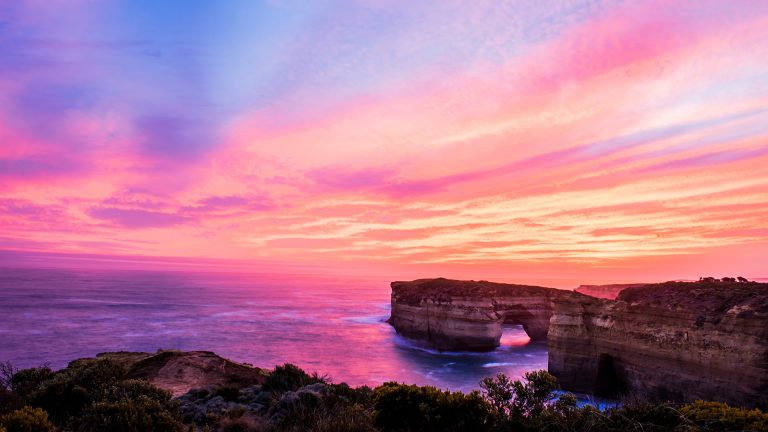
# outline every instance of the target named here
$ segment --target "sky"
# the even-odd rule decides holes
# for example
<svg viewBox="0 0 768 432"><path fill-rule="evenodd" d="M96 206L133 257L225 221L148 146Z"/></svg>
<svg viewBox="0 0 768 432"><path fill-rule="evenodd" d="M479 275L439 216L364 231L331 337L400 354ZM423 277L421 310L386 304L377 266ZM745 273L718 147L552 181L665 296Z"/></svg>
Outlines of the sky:
<svg viewBox="0 0 768 432"><path fill-rule="evenodd" d="M419 277L439 276L525 281L639 281L733 275L768 276L768 24L768 1L487 0L423 2L391 0L331 1L20 0L0 3L0 249L4 260L45 255L139 262L232 263L249 268L289 266Z"/></svg>

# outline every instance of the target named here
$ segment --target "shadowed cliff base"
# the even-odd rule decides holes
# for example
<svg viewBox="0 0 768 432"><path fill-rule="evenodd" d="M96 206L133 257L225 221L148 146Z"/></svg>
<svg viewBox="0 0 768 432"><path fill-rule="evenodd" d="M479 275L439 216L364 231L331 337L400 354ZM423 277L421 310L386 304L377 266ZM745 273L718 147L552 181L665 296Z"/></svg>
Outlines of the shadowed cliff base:
<svg viewBox="0 0 768 432"><path fill-rule="evenodd" d="M617 300L608 300L551 288L473 281L430 279L392 283L392 315L389 321L399 333L440 349L453 350L488 350L497 347L502 325L506 323L520 324L533 340L548 339L549 372L559 379L565 389L587 393L614 396L629 392L651 398L680 401L703 399L753 406L765 405L768 392L768 284L725 278L721 280L705 278L698 282L669 282L657 284L614 286L619 292Z"/></svg>

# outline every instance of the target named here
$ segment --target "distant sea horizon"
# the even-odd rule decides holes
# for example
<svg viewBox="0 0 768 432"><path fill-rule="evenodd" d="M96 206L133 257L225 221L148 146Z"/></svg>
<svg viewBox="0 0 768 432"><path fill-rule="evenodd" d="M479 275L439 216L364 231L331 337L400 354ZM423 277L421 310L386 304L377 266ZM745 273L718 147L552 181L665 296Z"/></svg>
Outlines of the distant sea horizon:
<svg viewBox="0 0 768 432"><path fill-rule="evenodd" d="M502 372L518 379L527 371L547 368L546 343L531 342L520 326L506 327L500 348L488 353L440 352L428 349L398 335L386 321L390 313L390 290L388 282L361 278L296 275L236 274L217 272L143 271L137 270L0 267L0 361L10 361L15 367L32 367L46 364L56 369L63 367L70 361L108 351L206 350L236 361L264 368L288 362L351 385L378 385L388 380L465 391L476 389L481 378Z"/></svg>

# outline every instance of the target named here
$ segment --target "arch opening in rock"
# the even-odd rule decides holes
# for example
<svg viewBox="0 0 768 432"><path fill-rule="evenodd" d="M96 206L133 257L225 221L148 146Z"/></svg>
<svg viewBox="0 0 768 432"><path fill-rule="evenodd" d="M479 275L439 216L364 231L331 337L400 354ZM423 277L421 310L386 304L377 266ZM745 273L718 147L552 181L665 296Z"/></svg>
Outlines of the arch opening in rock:
<svg viewBox="0 0 768 432"><path fill-rule="evenodd" d="M505 347L522 347L528 345L532 340L525 330L523 325L515 323L513 324L504 323L502 326L502 332L500 340L500 346Z"/></svg>
<svg viewBox="0 0 768 432"><path fill-rule="evenodd" d="M620 365L616 358L609 354L603 353L598 356L597 374L594 389L594 395L602 397L615 397L625 392L627 387L626 382L620 370Z"/></svg>
<svg viewBox="0 0 768 432"><path fill-rule="evenodd" d="M538 316L525 308L521 307L516 307L513 309L505 310L500 312L502 319L502 327L509 326L520 326L531 341L545 340L547 335L549 323L549 318L551 314L546 314L543 316Z"/></svg>

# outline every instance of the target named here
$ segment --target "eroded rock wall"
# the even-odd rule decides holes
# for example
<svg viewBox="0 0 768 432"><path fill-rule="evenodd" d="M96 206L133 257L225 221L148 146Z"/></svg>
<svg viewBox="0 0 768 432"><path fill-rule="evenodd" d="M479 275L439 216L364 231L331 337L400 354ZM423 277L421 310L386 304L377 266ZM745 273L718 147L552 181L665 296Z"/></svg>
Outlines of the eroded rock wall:
<svg viewBox="0 0 768 432"><path fill-rule="evenodd" d="M617 298L620 292L628 288L639 287L647 285L648 284L641 284L635 283L633 284L620 284L598 285L581 285L574 290L576 292L597 298L613 300Z"/></svg>
<svg viewBox="0 0 768 432"><path fill-rule="evenodd" d="M408 282L392 282L392 313L390 321L399 334L421 341L435 348L449 350L490 350L497 347L502 333L502 327L504 323L521 324L533 341L546 339L554 306L554 300L562 297L583 296L567 291L541 287L494 283L483 281L460 281L444 279L425 279Z"/></svg>
<svg viewBox="0 0 768 432"><path fill-rule="evenodd" d="M497 347L504 323L522 324L532 339L548 339L549 371L555 375L565 390L612 396L624 391L652 398L686 402L701 399L721 401L744 406L768 406L768 284L717 282L679 282L623 287L616 300L601 299L573 292L541 287L439 279L427 279L408 282L392 282L392 323L398 333L441 349L454 350L488 350Z"/></svg>
<svg viewBox="0 0 768 432"><path fill-rule="evenodd" d="M700 399L721 401L746 406L766 406L768 400L768 284L685 283L673 282L623 290L616 301L593 299L556 298L548 337L549 371L555 375L566 390L610 394L624 389L651 398L685 401Z"/></svg>

